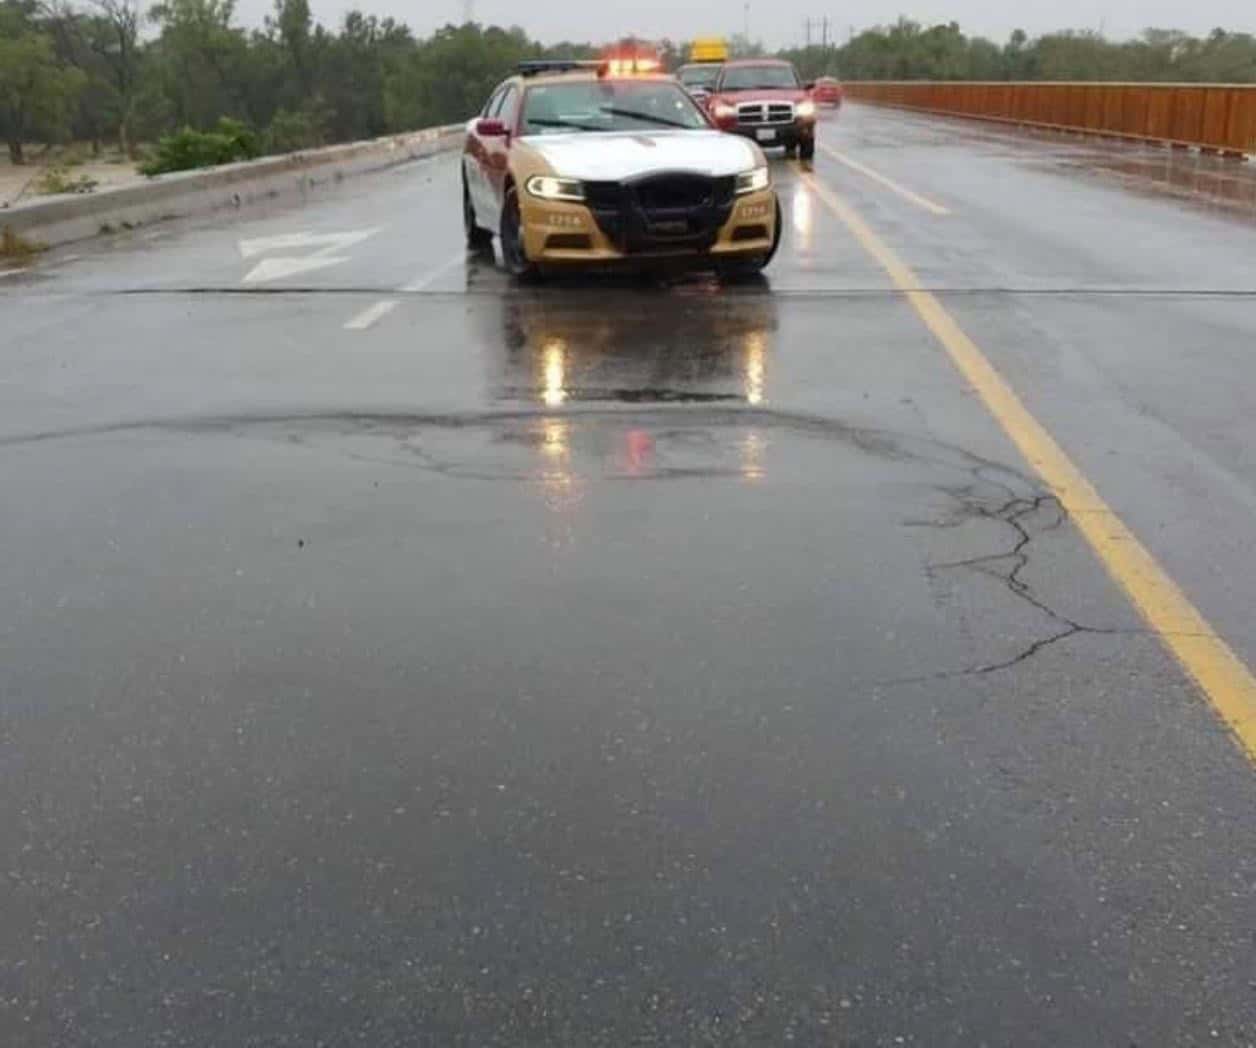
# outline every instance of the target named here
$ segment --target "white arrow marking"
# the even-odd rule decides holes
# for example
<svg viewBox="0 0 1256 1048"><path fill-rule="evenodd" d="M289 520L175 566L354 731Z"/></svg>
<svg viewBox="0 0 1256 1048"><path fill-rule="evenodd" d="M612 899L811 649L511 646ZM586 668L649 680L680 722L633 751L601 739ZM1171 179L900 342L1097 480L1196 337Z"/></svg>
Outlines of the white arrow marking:
<svg viewBox="0 0 1256 1048"><path fill-rule="evenodd" d="M343 233L315 234L304 232L243 240L239 241L238 247L242 257L246 259L276 251L287 251L304 248L319 248L321 253L349 247L362 241L379 232L379 226L368 229Z"/></svg>
<svg viewBox="0 0 1256 1048"><path fill-rule="evenodd" d="M291 258L283 257L263 260L245 275L242 283L253 284L277 280L343 263L349 260L345 257L328 257L319 255L306 258Z"/></svg>

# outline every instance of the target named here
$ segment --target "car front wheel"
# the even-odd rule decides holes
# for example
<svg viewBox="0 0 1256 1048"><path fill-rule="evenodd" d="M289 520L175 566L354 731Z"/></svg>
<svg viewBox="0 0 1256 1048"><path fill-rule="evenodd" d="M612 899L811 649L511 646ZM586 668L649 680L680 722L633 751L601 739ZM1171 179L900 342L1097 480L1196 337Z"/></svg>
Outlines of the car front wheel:
<svg viewBox="0 0 1256 1048"><path fill-rule="evenodd" d="M513 276L520 279L530 278L536 274L536 267L527 257L523 236L517 190L512 186L507 192L503 203L500 236L501 249L504 265Z"/></svg>
<svg viewBox="0 0 1256 1048"><path fill-rule="evenodd" d="M478 225L473 203L464 176L463 185L463 206L464 228L467 246L473 250L481 251L491 247L492 233Z"/></svg>

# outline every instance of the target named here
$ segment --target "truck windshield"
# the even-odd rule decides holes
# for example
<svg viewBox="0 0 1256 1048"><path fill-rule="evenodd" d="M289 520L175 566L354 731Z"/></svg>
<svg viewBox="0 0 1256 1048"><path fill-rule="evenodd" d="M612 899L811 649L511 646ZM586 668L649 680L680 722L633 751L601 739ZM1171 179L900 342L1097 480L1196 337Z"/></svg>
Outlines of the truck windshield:
<svg viewBox="0 0 1256 1048"><path fill-rule="evenodd" d="M697 129L709 126L705 117L679 85L670 81L597 80L537 85L528 89L525 98L522 134L529 135L577 131L602 132L643 130L664 128Z"/></svg>
<svg viewBox="0 0 1256 1048"><path fill-rule="evenodd" d="M792 66L780 64L765 64L727 67L721 85L721 90L730 91L764 89L796 88L800 85L797 76Z"/></svg>
<svg viewBox="0 0 1256 1048"><path fill-rule="evenodd" d="M716 64L683 67L679 72L678 77L682 84L688 87L712 87L718 78L722 67Z"/></svg>

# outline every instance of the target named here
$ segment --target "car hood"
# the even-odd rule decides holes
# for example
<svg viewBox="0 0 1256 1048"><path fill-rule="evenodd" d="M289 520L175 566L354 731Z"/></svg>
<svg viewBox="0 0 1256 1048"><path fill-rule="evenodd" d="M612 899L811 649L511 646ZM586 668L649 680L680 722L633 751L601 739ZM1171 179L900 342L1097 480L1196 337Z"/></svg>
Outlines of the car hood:
<svg viewBox="0 0 1256 1048"><path fill-rule="evenodd" d="M588 181L618 181L663 171L698 172L718 177L733 175L764 163L762 152L747 140L715 131L663 131L581 133L529 136L519 142L534 151L555 175Z"/></svg>

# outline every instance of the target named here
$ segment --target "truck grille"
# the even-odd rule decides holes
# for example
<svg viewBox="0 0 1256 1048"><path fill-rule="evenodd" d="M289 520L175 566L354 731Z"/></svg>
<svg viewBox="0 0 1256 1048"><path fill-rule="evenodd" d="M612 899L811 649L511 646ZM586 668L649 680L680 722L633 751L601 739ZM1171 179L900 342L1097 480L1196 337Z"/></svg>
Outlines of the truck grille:
<svg viewBox="0 0 1256 1048"><path fill-rule="evenodd" d="M794 105L788 102L750 102L739 104L737 108L738 125L751 127L778 125L792 123L794 119Z"/></svg>

